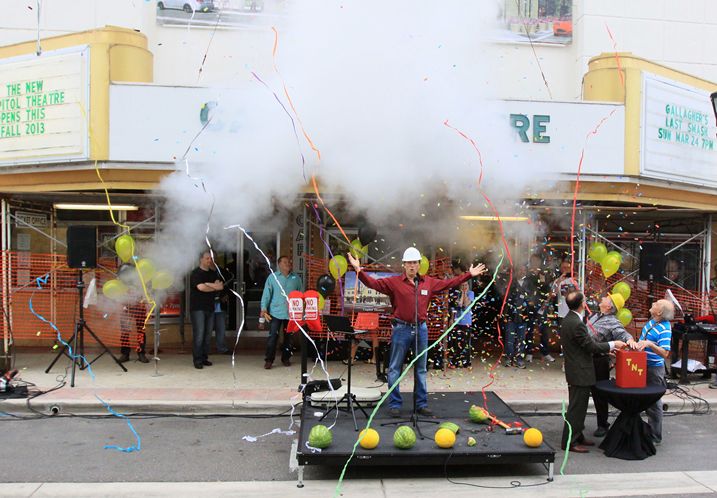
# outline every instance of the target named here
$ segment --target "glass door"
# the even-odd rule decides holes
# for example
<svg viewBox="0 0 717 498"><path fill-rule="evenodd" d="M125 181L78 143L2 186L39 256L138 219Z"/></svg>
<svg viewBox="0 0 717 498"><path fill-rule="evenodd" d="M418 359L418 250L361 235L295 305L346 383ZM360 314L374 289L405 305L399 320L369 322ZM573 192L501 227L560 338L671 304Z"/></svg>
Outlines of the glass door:
<svg viewBox="0 0 717 498"><path fill-rule="evenodd" d="M245 307L245 321L244 328L251 337L253 331L258 330L258 321L261 308L261 298L266 281L277 267L278 250L280 241L280 233L275 231L269 232L254 231L249 233L256 243L261 251L257 250L254 244L239 231L236 290L243 296ZM241 323L241 305L236 303L237 308L235 313L237 324ZM267 265L267 258L272 266Z"/></svg>

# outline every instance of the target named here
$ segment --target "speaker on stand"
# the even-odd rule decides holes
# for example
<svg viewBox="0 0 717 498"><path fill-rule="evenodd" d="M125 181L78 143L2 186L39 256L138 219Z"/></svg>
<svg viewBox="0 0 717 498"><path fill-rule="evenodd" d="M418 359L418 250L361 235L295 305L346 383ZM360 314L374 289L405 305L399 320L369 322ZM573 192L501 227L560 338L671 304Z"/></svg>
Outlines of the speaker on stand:
<svg viewBox="0 0 717 498"><path fill-rule="evenodd" d="M69 226L67 232L67 263L70 268L84 269L97 267L97 246L96 242L97 232L96 227L92 226Z"/></svg>
<svg viewBox="0 0 717 498"><path fill-rule="evenodd" d="M649 309L655 300L654 291L654 282L663 283L665 274L666 260L665 252L669 249L667 245L658 243L643 243L640 254L639 275L639 280L646 280L648 283L647 309Z"/></svg>
<svg viewBox="0 0 717 498"><path fill-rule="evenodd" d="M74 387L76 368L85 369L107 352L120 367L124 372L128 371L118 359L96 335L87 324L84 317L84 308L83 303L85 286L82 273L83 269L97 268L97 246L96 241L97 237L96 226L69 226L67 232L67 263L69 267L77 269L78 309L78 319L75 325L74 333L70 339L64 343L62 348L45 371L47 374L62 355L68 356L72 362L71 387ZM85 354L85 330L89 333L103 350L100 354L91 361L87 361Z"/></svg>

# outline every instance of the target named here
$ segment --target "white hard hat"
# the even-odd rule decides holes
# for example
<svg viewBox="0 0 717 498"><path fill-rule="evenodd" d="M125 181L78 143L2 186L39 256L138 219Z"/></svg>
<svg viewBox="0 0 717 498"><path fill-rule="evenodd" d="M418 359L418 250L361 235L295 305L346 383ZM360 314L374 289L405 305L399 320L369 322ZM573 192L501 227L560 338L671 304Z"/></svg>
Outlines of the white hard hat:
<svg viewBox="0 0 717 498"><path fill-rule="evenodd" d="M414 247L408 247L404 252L402 259L403 262L416 261L421 261L421 255L419 251Z"/></svg>

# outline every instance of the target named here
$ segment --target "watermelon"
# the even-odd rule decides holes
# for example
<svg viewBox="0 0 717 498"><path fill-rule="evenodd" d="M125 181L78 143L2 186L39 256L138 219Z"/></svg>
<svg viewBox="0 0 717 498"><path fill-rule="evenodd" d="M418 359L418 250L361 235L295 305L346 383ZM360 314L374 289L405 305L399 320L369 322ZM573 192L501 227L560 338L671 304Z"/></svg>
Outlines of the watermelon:
<svg viewBox="0 0 717 498"><path fill-rule="evenodd" d="M416 441L416 437L415 433L411 427L407 426L399 426L394 433L393 439L395 447L402 449L410 449L415 445Z"/></svg>
<svg viewBox="0 0 717 498"><path fill-rule="evenodd" d="M476 405L472 405L469 410L469 417L472 422L480 423L485 422L488 418L488 414L486 410L481 407Z"/></svg>
<svg viewBox="0 0 717 498"><path fill-rule="evenodd" d="M332 442L332 434L329 428L324 425L319 424L312 428L309 434L308 442L311 447L323 449L328 447Z"/></svg>
<svg viewBox="0 0 717 498"><path fill-rule="evenodd" d="M455 434L457 434L460 430L460 426L452 422L442 422L439 426L439 428L446 428L450 430Z"/></svg>

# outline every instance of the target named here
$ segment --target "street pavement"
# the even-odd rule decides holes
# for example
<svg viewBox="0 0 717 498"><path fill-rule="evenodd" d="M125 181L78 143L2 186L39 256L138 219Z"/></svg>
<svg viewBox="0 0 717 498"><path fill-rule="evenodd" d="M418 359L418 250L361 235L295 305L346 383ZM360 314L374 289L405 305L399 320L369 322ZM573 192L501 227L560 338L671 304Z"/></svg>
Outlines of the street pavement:
<svg viewBox="0 0 717 498"><path fill-rule="evenodd" d="M125 374L106 356L93 363L94 382L86 372L77 373L76 388L65 387L30 400L32 408L46 414L53 405L59 409L59 416L30 420L8 416L31 417L24 399L0 401L0 425L3 429L6 465L0 484L0 496L122 496L140 493L145 496L187 496L201 493L211 496L333 496L339 469L309 466L305 471L305 488L296 488L297 473L289 467L293 435L272 434L252 443L241 438L289 428L289 417L251 418L287 412L298 385L299 364L264 371L260 354L238 354L233 368L230 356L211 356L216 365L195 371L189 354L165 353L158 365L130 362ZM545 483L546 471L540 465L448 467L451 480L501 488L485 491L502 496L707 496L717 490L717 447L714 443L715 414L695 415L690 413L707 406L671 395L665 425L665 440L657 455L645 461L631 462L607 458L599 451L569 456L564 476L557 475L555 482ZM545 363L539 360L525 370L497 367L491 387L533 425L540 428L551 446L558 448L562 421L558 414L567 394L560 363ZM442 468L409 467L373 469L349 468L343 496L433 496L450 491L451 496L475 495L479 488L449 483ZM478 391L490 381L490 363L477 361L473 370L431 371L428 382L430 391ZM44 390L55 386L70 362L62 359L49 375L43 372L54 356L47 353L19 353L15 362L23 378ZM141 439L141 452L125 453L104 449L104 445L135 446L136 441L125 420L110 416L95 395L109 402L118 413L153 413L152 418L129 418ZM359 363L354 370L353 383L360 388L378 390L386 387L375 381L375 366ZM688 391L712 403L717 400L717 393L696 375ZM338 362L329 362L330 375L345 377L345 366ZM556 475L564 455L559 450L556 456ZM594 415L588 415L588 433L594 428ZM315 379L325 376L318 367L312 372ZM409 375L404 388L411 389L412 381Z"/></svg>
<svg viewBox="0 0 717 498"><path fill-rule="evenodd" d="M304 489L298 489L296 466L291 460L293 435L274 433L252 442L243 438L270 433L274 428L289 429L289 417L250 418L246 416L189 418L164 415L151 418L132 418L131 422L141 439L141 451L128 453L104 449L105 444L126 446L137 443L125 421L111 418L57 416L53 418L22 420L5 417L0 420L6 450L0 496L122 496L139 493L145 496L196 496L199 492L211 496L331 496L338 481L340 468L309 466L304 471ZM548 483L542 465L419 467L374 467L350 466L344 482L344 496L356 496L370 492L372 496L435 496L449 492L451 496L475 496L478 489L449 481L497 487L491 490L479 490L502 496L549 496L706 495L717 490L717 471L713 470L717 455L713 434L717 414L672 416L665 419L665 438L656 455L644 461L626 461L605 457L599 449L583 455L569 454L562 477L559 472L565 453L556 452L556 481ZM558 414L526 417L527 422L542 430L548 443L557 447L563 420ZM592 430L594 418L588 417L588 427Z"/></svg>
<svg viewBox="0 0 717 498"><path fill-rule="evenodd" d="M77 413L108 413L97 396L110 403L115 410L125 412L238 413L282 413L300 399L297 392L300 376L299 362L294 360L289 368L278 363L270 370L264 370L262 354L248 352L235 355L233 367L231 356L212 355L213 366L198 370L192 367L191 353L169 352L161 354L159 361L142 364L133 360L126 364L128 372L123 372L106 354L92 365L94 381L87 371L78 371L74 388L70 388L69 360L62 358L47 375L44 371L55 356L51 353L20 352L15 363L23 380L36 384L44 392L58 385L58 380L65 378L67 386L32 399L31 406L49 413L51 407ZM480 392L483 388L494 391L518 413L559 412L563 401L567 402L567 389L560 361L548 363L539 358L523 370L499 366L492 369L492 362L475 360L473 368L442 371L429 370L428 387L431 392ZM386 385L376 381L375 366L361 362L353 367L353 386L370 392L385 391ZM717 389L708 389L708 384L697 375L691 378L696 382L684 388L712 403L717 403ZM345 385L347 367L340 362L332 361L327 363L328 376L342 378ZM4 401L0 407L2 411L26 410L25 399ZM310 372L313 379L327 379L321 367L312 363ZM676 410L684 404L682 399L670 394L665 401ZM401 390L412 390L412 371L401 384ZM95 356L88 354L91 361Z"/></svg>

